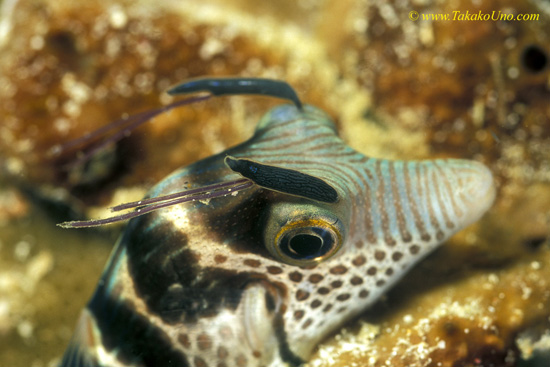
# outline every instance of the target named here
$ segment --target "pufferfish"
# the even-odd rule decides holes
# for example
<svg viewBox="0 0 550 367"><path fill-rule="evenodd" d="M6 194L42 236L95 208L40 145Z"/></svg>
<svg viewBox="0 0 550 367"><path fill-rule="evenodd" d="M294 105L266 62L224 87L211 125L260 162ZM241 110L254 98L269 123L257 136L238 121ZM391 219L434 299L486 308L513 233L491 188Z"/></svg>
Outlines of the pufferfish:
<svg viewBox="0 0 550 367"><path fill-rule="evenodd" d="M169 367L218 367L299 366L306 362L319 342L373 304L415 264L457 231L480 218L493 202L495 191L491 172L482 163L458 159L415 161L393 161L368 157L354 150L338 137L336 126L329 116L314 106L302 105L295 93L286 83L269 79L198 79L181 84L168 93L174 94L207 91L212 95L233 94L263 94L287 99L294 103L276 106L260 120L253 136L246 142L174 172L151 189L146 199L113 209L136 208L131 213L104 220L64 223L65 227L99 225L132 217L117 243L92 298L82 312L74 335L62 361L62 367ZM163 108L138 117L139 122L167 109Z"/></svg>

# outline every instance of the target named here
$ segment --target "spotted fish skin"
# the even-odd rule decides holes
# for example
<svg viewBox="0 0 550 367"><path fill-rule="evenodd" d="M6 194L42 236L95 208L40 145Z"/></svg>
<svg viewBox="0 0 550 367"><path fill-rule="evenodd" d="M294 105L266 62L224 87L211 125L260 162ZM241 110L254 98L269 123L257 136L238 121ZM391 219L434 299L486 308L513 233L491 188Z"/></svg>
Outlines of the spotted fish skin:
<svg viewBox="0 0 550 367"><path fill-rule="evenodd" d="M415 264L457 231L478 219L493 203L495 192L491 172L480 163L464 160L392 161L367 157L349 147L337 136L336 129L329 117L315 107L305 105L303 112L291 105L282 105L269 112L260 122L253 137L245 143L176 171L152 189L148 196L153 197L239 178L223 162L227 155L294 170L322 179L338 191L338 202L324 203L256 187L207 202L191 202L171 207L131 220L115 248L94 295L84 311L61 366L186 366L207 367L297 366L306 361L318 343L377 300ZM296 218L324 218L338 229L342 242L336 253L322 262L302 266L284 261L269 250L269 240Z"/></svg>

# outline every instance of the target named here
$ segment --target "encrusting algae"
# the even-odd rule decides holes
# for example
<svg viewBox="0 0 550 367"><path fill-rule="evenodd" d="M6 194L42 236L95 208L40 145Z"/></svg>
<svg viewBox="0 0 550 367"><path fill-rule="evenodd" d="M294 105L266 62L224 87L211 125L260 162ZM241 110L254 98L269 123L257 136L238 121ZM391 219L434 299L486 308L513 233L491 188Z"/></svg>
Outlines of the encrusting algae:
<svg viewBox="0 0 550 367"><path fill-rule="evenodd" d="M357 150L374 157L410 159L437 157L473 158L488 164L499 183L496 206L479 222L459 233L414 269L375 306L320 345L309 366L528 366L533 346L542 345L550 327L550 115L548 27L550 10L537 2L488 1L478 5L463 1L441 4L429 1L408 3L360 0L307 2L282 1L276 6L246 0L193 2L183 7L177 2L162 3L38 1L32 3L3 0L0 24L11 29L0 41L0 163L2 177L0 253L0 366L56 366L65 348L78 313L93 290L115 235L65 231L53 226L66 218L35 204L44 200L68 206L80 215L99 216L92 209L140 198L147 188L178 167L220 151L249 137L261 113L280 102L268 99L236 97L175 110L143 126L109 152L92 168L67 175L61 162L46 154L57 145L122 117L170 102L163 91L183 79L207 75L258 76L283 79L295 87L303 101L317 106L335 117L342 137ZM409 20L410 11L422 14L495 11L539 14L539 20L518 22Z"/></svg>

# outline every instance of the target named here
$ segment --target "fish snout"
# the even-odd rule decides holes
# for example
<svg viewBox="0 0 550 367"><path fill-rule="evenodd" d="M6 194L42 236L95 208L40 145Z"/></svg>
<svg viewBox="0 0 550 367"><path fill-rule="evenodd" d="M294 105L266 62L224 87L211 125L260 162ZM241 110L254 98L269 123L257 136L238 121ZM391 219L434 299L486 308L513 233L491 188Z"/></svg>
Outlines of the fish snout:
<svg viewBox="0 0 550 367"><path fill-rule="evenodd" d="M462 160L451 160L449 168L454 174L449 174L448 177L453 177L455 190L453 194L458 201L464 206L464 212L462 218L459 217L460 227L464 227L478 220L492 205L495 199L496 193L494 178L492 173L487 166L479 162Z"/></svg>

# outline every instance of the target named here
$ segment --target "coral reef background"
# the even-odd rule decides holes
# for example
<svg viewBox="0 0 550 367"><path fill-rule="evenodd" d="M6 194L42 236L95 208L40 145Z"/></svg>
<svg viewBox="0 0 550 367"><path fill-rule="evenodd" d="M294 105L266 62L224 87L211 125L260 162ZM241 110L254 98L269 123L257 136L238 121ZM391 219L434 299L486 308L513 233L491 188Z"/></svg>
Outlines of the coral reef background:
<svg viewBox="0 0 550 367"><path fill-rule="evenodd" d="M534 366L547 358L550 347L550 56L550 4L546 1L472 1L292 0L131 1L0 1L0 366L29 367L56 366L72 332L78 314L92 292L121 226L92 230L62 230L54 225L66 219L104 216L107 206L141 198L149 187L176 168L225 149L250 137L260 115L280 101L255 97L221 98L170 112L145 125L86 165L65 169L72 156L55 156L58 146L123 116L171 102L164 90L183 79L207 75L256 76L284 79L296 88L303 101L321 107L336 119L341 136L360 152L377 157L414 159L448 157L476 159L490 166L499 185L495 207L479 222L458 234L405 277L382 301L320 345L309 366ZM472 14L512 16L511 20L471 20ZM441 20L436 15L469 15L470 19ZM538 15L519 22L518 14Z"/></svg>

